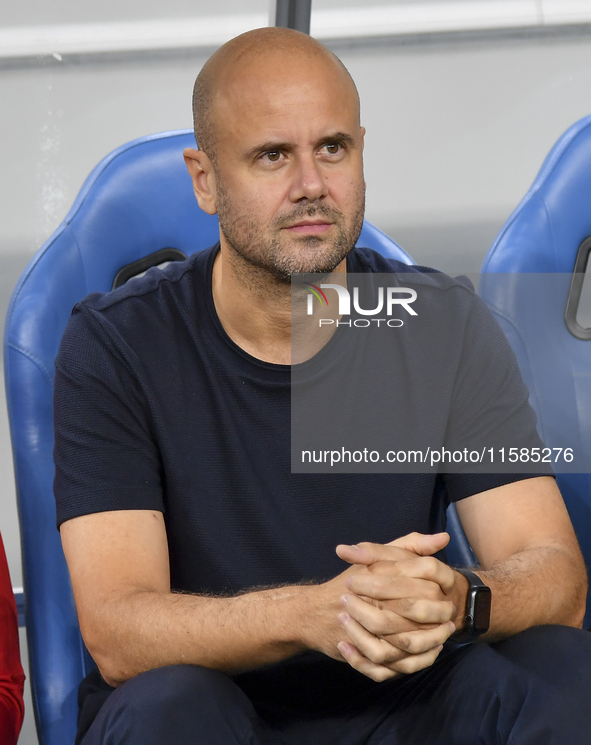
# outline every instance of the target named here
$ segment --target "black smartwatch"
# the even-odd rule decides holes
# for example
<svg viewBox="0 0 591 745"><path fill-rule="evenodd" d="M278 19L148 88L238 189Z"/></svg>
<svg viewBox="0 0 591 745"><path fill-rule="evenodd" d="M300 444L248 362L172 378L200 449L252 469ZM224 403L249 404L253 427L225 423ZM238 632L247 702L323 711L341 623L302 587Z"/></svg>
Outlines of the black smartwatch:
<svg viewBox="0 0 591 745"><path fill-rule="evenodd" d="M475 640L489 629L491 606L491 591L477 575L469 569L461 568L454 569L468 578L469 586L467 596L464 623L464 628L451 636L451 640L460 643L465 643Z"/></svg>

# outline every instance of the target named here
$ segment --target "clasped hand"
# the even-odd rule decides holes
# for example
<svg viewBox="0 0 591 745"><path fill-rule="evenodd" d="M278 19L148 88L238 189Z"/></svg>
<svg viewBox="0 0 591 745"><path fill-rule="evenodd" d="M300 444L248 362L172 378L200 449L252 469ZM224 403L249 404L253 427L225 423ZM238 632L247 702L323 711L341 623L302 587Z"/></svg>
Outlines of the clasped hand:
<svg viewBox="0 0 591 745"><path fill-rule="evenodd" d="M446 546L449 540L448 533L429 535L414 533L386 545L365 543L354 546L341 545L337 549L338 556L353 566L339 577L345 580L346 592L340 598L342 609L338 617L349 639L338 642L337 649L345 660L355 669L376 681L382 681L401 673L411 673L430 666L438 656L444 643L455 630L453 621L456 609L451 597L454 586L454 571L432 555Z"/></svg>

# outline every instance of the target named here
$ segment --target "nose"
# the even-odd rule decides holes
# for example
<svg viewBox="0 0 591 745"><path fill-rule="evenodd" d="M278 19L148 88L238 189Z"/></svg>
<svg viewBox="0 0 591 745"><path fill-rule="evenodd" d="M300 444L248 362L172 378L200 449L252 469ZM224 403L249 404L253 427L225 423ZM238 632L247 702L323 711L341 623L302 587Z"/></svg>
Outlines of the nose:
<svg viewBox="0 0 591 745"><path fill-rule="evenodd" d="M315 201L328 195L328 187L326 181L324 180L321 166L317 161L312 153L298 157L294 163L293 176L290 192L290 198L293 203L298 202L304 199L311 201Z"/></svg>

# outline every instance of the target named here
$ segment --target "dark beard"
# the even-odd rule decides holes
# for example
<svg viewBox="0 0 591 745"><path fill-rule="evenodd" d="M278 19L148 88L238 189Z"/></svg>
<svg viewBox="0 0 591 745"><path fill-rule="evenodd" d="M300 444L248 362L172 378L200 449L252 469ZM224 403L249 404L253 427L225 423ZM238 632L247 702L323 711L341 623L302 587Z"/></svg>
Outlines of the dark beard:
<svg viewBox="0 0 591 745"><path fill-rule="evenodd" d="M364 194L361 195L359 207L347 229L344 216L340 211L321 202L303 202L295 207L290 213L277 216L271 225L271 230L279 231L285 226L305 217L324 216L332 221L336 229L336 235L328 245L323 236L306 236L297 239L297 245L303 250L291 253L283 246L279 233L273 238L265 238L261 233L258 223L248 214L236 215L227 193L218 178L217 204L220 229L230 247L247 264L269 274L282 283L289 282L292 274L330 274L338 266L354 247L360 235L364 213Z"/></svg>

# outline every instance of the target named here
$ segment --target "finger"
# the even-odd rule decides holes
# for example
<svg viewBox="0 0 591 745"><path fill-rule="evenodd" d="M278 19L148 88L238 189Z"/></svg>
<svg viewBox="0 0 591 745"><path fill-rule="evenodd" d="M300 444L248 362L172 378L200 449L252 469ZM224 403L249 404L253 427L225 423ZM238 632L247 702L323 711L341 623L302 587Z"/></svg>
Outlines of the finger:
<svg viewBox="0 0 591 745"><path fill-rule="evenodd" d="M429 556L443 549L448 544L450 537L447 532L432 534L411 533L387 544L381 544L365 542L353 545L342 544L336 547L337 556L351 564L361 564L368 565L381 560L399 560L405 557L400 551L406 552L406 558L410 558L408 554L423 556Z"/></svg>
<svg viewBox="0 0 591 745"><path fill-rule="evenodd" d="M341 544L336 547L336 554L343 560L351 564L358 564L368 566L378 561L383 560L395 561L411 559L417 555L400 547L377 544L363 542L355 545L349 545Z"/></svg>
<svg viewBox="0 0 591 745"><path fill-rule="evenodd" d="M408 654L395 647L384 639L377 637L370 633L360 624L354 619L349 616L346 612L339 613L339 619L351 642L359 652L372 663L386 666L398 661Z"/></svg>
<svg viewBox="0 0 591 745"><path fill-rule="evenodd" d="M377 636L385 636L428 628L435 628L440 624L422 624L411 620L393 610L390 604L386 607L380 603L379 607L365 601L353 594L347 594L341 598L341 603L345 611L371 633Z"/></svg>
<svg viewBox="0 0 591 745"><path fill-rule="evenodd" d="M388 583L388 587L392 594L391 599L407 597L422 597L433 600L446 600L450 597L445 593L437 582L420 578L404 576L400 576L398 567L391 567L387 565L392 563L380 562L379 563L363 569L359 568L357 572L351 572L351 576L358 574L384 577Z"/></svg>
<svg viewBox="0 0 591 745"><path fill-rule="evenodd" d="M337 645L339 651L345 660L353 668L367 677L377 682L382 682L398 675L397 671L372 663L360 654L358 650L350 643L343 641Z"/></svg>
<svg viewBox="0 0 591 745"><path fill-rule="evenodd" d="M444 623L453 619L456 613L456 609L454 604L451 600L439 601L434 601L423 598L401 598L395 600L381 601L381 608L422 626L428 624L437 624Z"/></svg>
<svg viewBox="0 0 591 745"><path fill-rule="evenodd" d="M434 649L444 644L454 632L456 628L454 623L450 621L442 624L432 629L412 631L386 637L386 641L396 648L410 655L418 655Z"/></svg>
<svg viewBox="0 0 591 745"><path fill-rule="evenodd" d="M342 625L358 653L375 665L406 673L415 671L432 664L440 652L444 643L451 633L451 624L445 624L437 629L426 632L412 632L418 638L412 639L409 643L417 648L417 654L404 651L394 646L384 639L378 639L370 634L353 619L343 613L338 616ZM435 643L438 639L440 643Z"/></svg>
<svg viewBox="0 0 591 745"><path fill-rule="evenodd" d="M397 579L401 577L406 577L431 581L439 585L445 594L451 593L455 580L454 571L447 565L432 557L418 557L410 560L394 562L389 562L389 565L382 568L374 566L373 570L365 569L352 573L348 578L346 583L348 588L359 595L365 595L377 599L387 599L391 597L390 592L394 592Z"/></svg>
<svg viewBox="0 0 591 745"><path fill-rule="evenodd" d="M386 545L402 548L421 556L430 556L446 547L450 540L450 535L446 532L442 532L434 534L423 534L416 532L406 535Z"/></svg>
<svg viewBox="0 0 591 745"><path fill-rule="evenodd" d="M422 654L410 655L393 664L393 668L400 673L409 674L417 672L430 666L434 663L444 647L442 645Z"/></svg>
<svg viewBox="0 0 591 745"><path fill-rule="evenodd" d="M405 618L422 626L429 624L438 624L453 620L456 614L456 608L452 601L432 601L423 599L403 598L404 599L389 602L390 610Z"/></svg>
<svg viewBox="0 0 591 745"><path fill-rule="evenodd" d="M407 594L412 597L426 592L425 596L434 599L445 599L455 584L455 571L433 557L416 558L409 561L399 562L391 562L381 561L366 567L351 567L347 577L357 574L367 576L382 576L391 579L393 585L403 587L416 588L416 593L412 591Z"/></svg>

